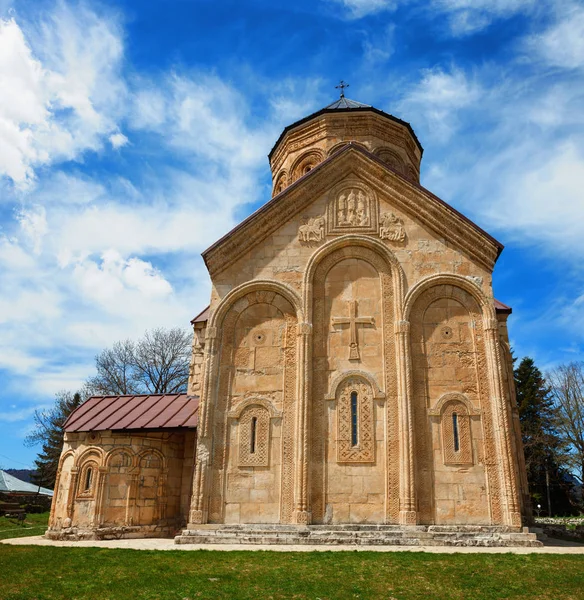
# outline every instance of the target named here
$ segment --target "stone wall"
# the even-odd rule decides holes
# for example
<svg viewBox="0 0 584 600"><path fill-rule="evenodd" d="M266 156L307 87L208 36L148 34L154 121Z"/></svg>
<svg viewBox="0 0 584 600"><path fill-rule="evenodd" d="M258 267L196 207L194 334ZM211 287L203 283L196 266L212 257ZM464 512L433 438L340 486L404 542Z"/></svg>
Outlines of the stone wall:
<svg viewBox="0 0 584 600"><path fill-rule="evenodd" d="M195 432L158 431L154 432L133 431L120 433L104 431L95 432L67 433L59 468L47 534L53 538L88 538L112 535L170 535L185 523L188 512L195 446Z"/></svg>

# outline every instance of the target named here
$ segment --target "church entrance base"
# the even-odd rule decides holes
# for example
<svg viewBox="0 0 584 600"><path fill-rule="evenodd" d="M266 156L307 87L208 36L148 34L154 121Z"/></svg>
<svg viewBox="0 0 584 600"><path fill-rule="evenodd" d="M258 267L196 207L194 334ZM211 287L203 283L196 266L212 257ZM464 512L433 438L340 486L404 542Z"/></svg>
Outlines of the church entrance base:
<svg viewBox="0 0 584 600"><path fill-rule="evenodd" d="M200 526L195 529L187 529L174 539L176 544L230 544L287 545L350 545L361 546L365 545L436 546L497 547L538 547L543 545L537 538L536 533L531 533L526 529L495 526L405 526L399 525L347 524L345 525L315 525L305 526L283 525L230 525Z"/></svg>

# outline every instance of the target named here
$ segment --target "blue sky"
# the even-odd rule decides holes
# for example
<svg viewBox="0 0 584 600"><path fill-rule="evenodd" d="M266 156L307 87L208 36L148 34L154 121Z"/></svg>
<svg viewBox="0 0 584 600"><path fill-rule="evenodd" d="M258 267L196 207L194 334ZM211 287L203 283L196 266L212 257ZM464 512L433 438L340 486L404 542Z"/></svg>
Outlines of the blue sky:
<svg viewBox="0 0 584 600"><path fill-rule="evenodd" d="M115 2L0 1L0 467L30 466L37 450L22 446L35 408L49 406L56 391L76 388L92 371L94 354L119 339L141 336L147 327L184 325L208 303L209 282L199 253L269 198L271 185L267 155L283 127L335 100L340 78L351 83L346 96L375 106L411 123L425 149L421 183L478 223L506 245L494 275L495 296L515 309L509 323L516 355L532 355L542 369L582 357L584 331L584 4L567 0L300 0L293 3L262 0L128 0Z"/></svg>

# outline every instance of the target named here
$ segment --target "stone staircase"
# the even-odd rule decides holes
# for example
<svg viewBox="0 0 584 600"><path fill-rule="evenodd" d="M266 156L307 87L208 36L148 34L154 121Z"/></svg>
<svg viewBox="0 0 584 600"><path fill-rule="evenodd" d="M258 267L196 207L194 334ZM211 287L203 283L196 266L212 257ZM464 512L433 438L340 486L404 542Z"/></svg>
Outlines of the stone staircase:
<svg viewBox="0 0 584 600"><path fill-rule="evenodd" d="M194 529L186 529L174 539L176 544L206 544L301 545L347 545L356 546L373 545L491 547L536 547L544 545L537 538L536 533L530 533L528 528L513 528L497 526L471 526L419 525L413 526L362 524L322 525L298 526L292 525L246 524L244 525L202 525Z"/></svg>

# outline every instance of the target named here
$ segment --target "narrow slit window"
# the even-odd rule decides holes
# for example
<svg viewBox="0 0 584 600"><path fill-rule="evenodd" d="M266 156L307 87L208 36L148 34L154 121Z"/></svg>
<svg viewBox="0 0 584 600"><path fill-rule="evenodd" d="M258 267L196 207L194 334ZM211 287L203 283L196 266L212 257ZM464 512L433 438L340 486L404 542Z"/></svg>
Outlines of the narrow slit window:
<svg viewBox="0 0 584 600"><path fill-rule="evenodd" d="M458 417L457 413L452 413L453 429L453 431L454 451L457 452L460 450L459 436Z"/></svg>
<svg viewBox="0 0 584 600"><path fill-rule="evenodd" d="M351 440L352 446L358 446L358 399L357 392L351 392Z"/></svg>
<svg viewBox="0 0 584 600"><path fill-rule="evenodd" d="M250 453L253 454L255 453L256 445L257 421L257 417L252 417L251 422L250 448Z"/></svg>
<svg viewBox="0 0 584 600"><path fill-rule="evenodd" d="M92 477L92 468L87 468L85 476L85 482L84 491L88 491L91 489Z"/></svg>

